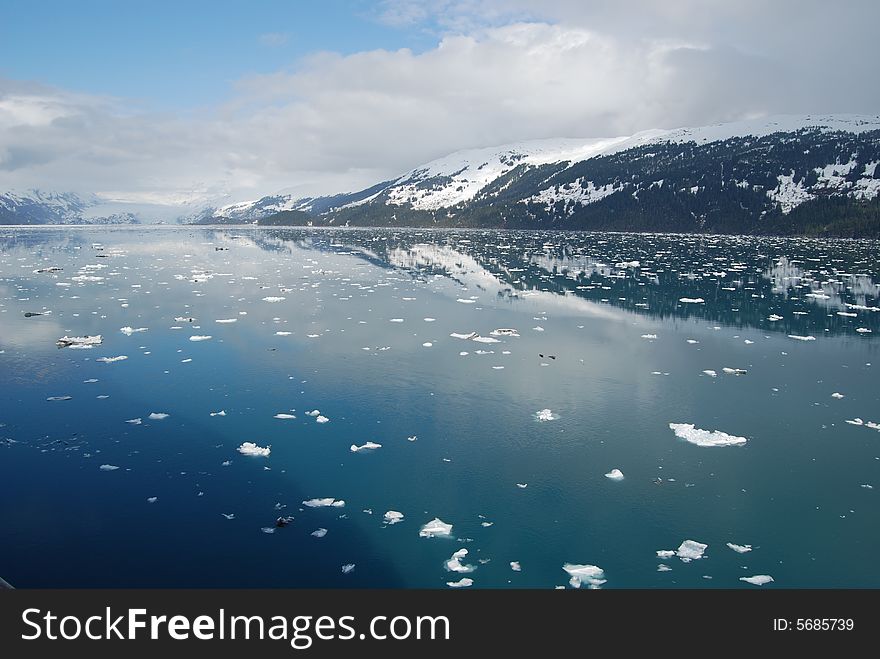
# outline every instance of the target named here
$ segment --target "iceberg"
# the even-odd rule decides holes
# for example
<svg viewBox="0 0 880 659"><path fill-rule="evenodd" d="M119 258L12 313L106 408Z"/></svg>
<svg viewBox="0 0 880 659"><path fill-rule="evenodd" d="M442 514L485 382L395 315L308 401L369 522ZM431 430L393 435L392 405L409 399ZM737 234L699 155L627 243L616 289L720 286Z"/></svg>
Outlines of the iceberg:
<svg viewBox="0 0 880 659"><path fill-rule="evenodd" d="M163 420L171 416L167 413L161 412L152 412L148 417L149 419L154 420Z"/></svg>
<svg viewBox="0 0 880 659"><path fill-rule="evenodd" d="M65 335L57 340L56 344L59 348L75 346L80 347L91 347L102 343L102 335L91 335L70 337Z"/></svg>
<svg viewBox="0 0 880 659"><path fill-rule="evenodd" d="M816 340L815 337L811 336L789 335L788 336L789 338L801 341L812 341Z"/></svg>
<svg viewBox="0 0 880 659"><path fill-rule="evenodd" d="M521 565L518 561L512 561L511 560L510 565L512 571L520 572L522 570Z"/></svg>
<svg viewBox="0 0 880 659"><path fill-rule="evenodd" d="M321 538L325 536L328 533L327 529L323 528L318 528L310 534L312 536L317 538Z"/></svg>
<svg viewBox="0 0 880 659"><path fill-rule="evenodd" d="M284 301L286 298L282 296L269 296L262 298L262 300L267 302L274 303Z"/></svg>
<svg viewBox="0 0 880 659"><path fill-rule="evenodd" d="M455 582L446 582L446 585L452 588L456 588L469 587L473 585L473 579L464 577L459 580Z"/></svg>
<svg viewBox="0 0 880 659"><path fill-rule="evenodd" d="M696 304L704 303L706 301L702 298L691 298L684 297L680 298L679 302L683 303L687 303Z"/></svg>
<svg viewBox="0 0 880 659"><path fill-rule="evenodd" d="M559 417L553 413L550 409L545 408L536 412L535 416L537 420L541 422L557 420Z"/></svg>
<svg viewBox="0 0 880 659"><path fill-rule="evenodd" d="M695 428L694 424L678 423L670 423L669 428L674 431L676 436L688 442L701 447L720 447L738 445L743 445L748 441L746 438L732 435L716 430L710 432L705 430Z"/></svg>
<svg viewBox="0 0 880 659"><path fill-rule="evenodd" d="M771 575L756 575L749 577L740 577L739 580L755 585L761 586L774 581Z"/></svg>
<svg viewBox="0 0 880 659"><path fill-rule="evenodd" d="M684 540L674 554L685 562L693 560L697 560L701 559L708 545L692 540Z"/></svg>
<svg viewBox="0 0 880 659"><path fill-rule="evenodd" d="M360 446L352 444L349 450L354 453L366 450L374 450L382 447L382 445L374 442L369 441Z"/></svg>
<svg viewBox="0 0 880 659"><path fill-rule="evenodd" d="M273 416L273 418L282 420L295 419L295 415L290 414L286 413L278 413Z"/></svg>
<svg viewBox="0 0 880 659"><path fill-rule="evenodd" d="M732 550L738 553L746 553L752 551L752 545L740 545L733 543L728 542L726 545L728 547Z"/></svg>
<svg viewBox="0 0 880 659"><path fill-rule="evenodd" d="M583 584L587 584L590 588L594 589L598 588L607 581L605 578L604 570L598 566L585 564L573 564L567 563L563 565L563 570L569 574L570 578L569 584L575 588L580 588Z"/></svg>
<svg viewBox="0 0 880 659"><path fill-rule="evenodd" d="M108 357L103 357L96 359L96 362L107 363L112 363L128 359L128 357L124 355L118 355L120 356Z"/></svg>
<svg viewBox="0 0 880 659"><path fill-rule="evenodd" d="M102 471L114 471L119 469L119 467L115 465L107 464L103 464L98 468Z"/></svg>
<svg viewBox="0 0 880 659"><path fill-rule="evenodd" d="M384 513L383 520L386 524L391 525L399 523L403 521L404 517L403 513L394 510L390 510Z"/></svg>
<svg viewBox="0 0 880 659"><path fill-rule="evenodd" d="M445 562L445 570L462 573L468 573L473 572L476 568L476 566L462 563L461 560L467 556L469 552L466 548L462 548L453 553L452 557Z"/></svg>
<svg viewBox="0 0 880 659"><path fill-rule="evenodd" d="M269 446L265 447L261 447L252 442L245 442L236 450L244 455L252 456L269 457L271 450Z"/></svg>
<svg viewBox="0 0 880 659"><path fill-rule="evenodd" d="M422 526L419 533L420 537L426 537L431 538L439 536L450 536L453 525L444 522L438 518L435 518Z"/></svg>
<svg viewBox="0 0 880 659"><path fill-rule="evenodd" d="M189 341L196 342L209 340L213 337L210 335L193 335L189 337Z"/></svg>
<svg viewBox="0 0 880 659"><path fill-rule="evenodd" d="M330 497L328 498L316 498L304 501L301 503L307 507L317 508L320 507L345 507L345 500L338 500Z"/></svg>
<svg viewBox="0 0 880 659"><path fill-rule="evenodd" d="M135 333L145 332L149 328L143 327L137 328L133 328L129 326L124 327L120 328L120 332L129 336Z"/></svg>
<svg viewBox="0 0 880 659"><path fill-rule="evenodd" d="M609 472L605 474L606 478L617 481L624 479L624 475L619 469L615 468Z"/></svg>

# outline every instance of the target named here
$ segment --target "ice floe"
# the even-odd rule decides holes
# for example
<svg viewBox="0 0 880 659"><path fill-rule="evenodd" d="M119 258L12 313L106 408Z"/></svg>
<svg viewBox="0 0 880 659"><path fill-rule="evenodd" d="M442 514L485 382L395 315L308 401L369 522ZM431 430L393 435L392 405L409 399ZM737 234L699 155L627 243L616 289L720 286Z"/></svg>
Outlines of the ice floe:
<svg viewBox="0 0 880 659"><path fill-rule="evenodd" d="M811 336L793 335L788 335L788 339L789 338L801 341L816 341L815 337Z"/></svg>
<svg viewBox="0 0 880 659"><path fill-rule="evenodd" d="M56 340L56 345L61 348L66 347L90 347L101 344L103 340L101 335L97 335L75 336L71 337L66 335Z"/></svg>
<svg viewBox="0 0 880 659"><path fill-rule="evenodd" d="M283 420L295 419L296 417L295 415L287 413L278 413L273 416L273 418Z"/></svg>
<svg viewBox="0 0 880 659"><path fill-rule="evenodd" d="M211 417L220 416L222 417L227 415L225 410L221 410L216 412L210 412L209 414Z"/></svg>
<svg viewBox="0 0 880 659"><path fill-rule="evenodd" d="M368 451L377 449L382 447L382 444L377 443L369 441L364 444L359 446L354 444L350 445L350 451L353 452Z"/></svg>
<svg viewBox="0 0 880 659"><path fill-rule="evenodd" d="M109 464L103 464L98 468L102 471L114 471L119 469L119 467L115 465Z"/></svg>
<svg viewBox="0 0 880 659"><path fill-rule="evenodd" d="M262 298L263 301L271 303L275 303L284 301L286 298L282 296L267 296Z"/></svg>
<svg viewBox="0 0 880 659"><path fill-rule="evenodd" d="M761 586L774 581L773 577L769 575L755 575L750 577L740 577L739 580L745 582L755 585Z"/></svg>
<svg viewBox="0 0 880 659"><path fill-rule="evenodd" d="M498 328L490 332L490 335L495 336L499 336L520 337L518 330L510 328Z"/></svg>
<svg viewBox="0 0 880 659"><path fill-rule="evenodd" d="M96 362L107 363L107 364L125 360L129 358L125 355L119 355L112 357L102 357L95 360Z"/></svg>
<svg viewBox="0 0 880 659"><path fill-rule="evenodd" d="M431 538L439 536L450 536L453 526L452 524L448 524L437 518L435 518L424 525L423 525L419 532L420 537L426 537Z"/></svg>
<svg viewBox="0 0 880 659"><path fill-rule="evenodd" d="M573 564L567 563L563 565L563 570L570 575L570 585L575 588L579 588L585 584L594 589L598 588L606 582L604 570L598 566L585 564Z"/></svg>
<svg viewBox="0 0 880 659"><path fill-rule="evenodd" d="M686 562L703 558L704 553L708 546L709 545L692 540L685 540L680 545L674 554L683 561Z"/></svg>
<svg viewBox="0 0 880 659"><path fill-rule="evenodd" d="M134 419L129 419L124 422L133 425L141 425L142 423L142 419L140 418L132 418Z"/></svg>
<svg viewBox="0 0 880 659"><path fill-rule="evenodd" d="M171 416L167 413L161 412L153 412L149 414L148 418L152 420L163 420Z"/></svg>
<svg viewBox="0 0 880 659"><path fill-rule="evenodd" d="M459 588L468 587L472 586L474 582L472 578L464 577L454 582L446 582L446 585L452 588Z"/></svg>
<svg viewBox="0 0 880 659"><path fill-rule="evenodd" d="M310 534L312 536L318 538L322 538L327 535L328 530L324 528L318 528Z"/></svg>
<svg viewBox="0 0 880 659"><path fill-rule="evenodd" d="M556 420L560 417L553 413L551 409L545 408L535 413L535 417L537 421L543 422Z"/></svg>
<svg viewBox="0 0 880 659"><path fill-rule="evenodd" d="M383 520L386 524L391 525L399 523L404 520L404 515L400 511L390 510L384 513Z"/></svg>
<svg viewBox="0 0 880 659"><path fill-rule="evenodd" d="M237 449L242 455L254 456L267 457L271 454L271 449L269 446L265 447L261 447L253 442L245 442Z"/></svg>
<svg viewBox="0 0 880 659"><path fill-rule="evenodd" d="M746 438L732 435L717 430L709 431L695 428L694 424L678 423L670 423L669 428L674 431L676 436L688 442L701 447L720 447L745 444L748 440Z"/></svg>
<svg viewBox="0 0 880 659"><path fill-rule="evenodd" d="M469 554L468 549L462 548L453 553L452 557L445 561L444 565L447 571L463 573L470 573L476 570L476 566L468 564L463 564L461 561Z"/></svg>
<svg viewBox="0 0 880 659"><path fill-rule="evenodd" d="M217 319L216 318L215 323L222 324L227 324L236 323L238 319L236 318L230 318L228 319Z"/></svg>
<svg viewBox="0 0 880 659"><path fill-rule="evenodd" d="M841 399L845 397L844 395L838 392L835 392L831 394L831 397L837 399Z"/></svg>
<svg viewBox="0 0 880 659"><path fill-rule="evenodd" d="M509 563L512 571L519 572L523 569L522 568L520 562L516 561L512 561Z"/></svg>
<svg viewBox="0 0 880 659"><path fill-rule="evenodd" d="M326 498L316 498L308 500L304 500L302 504L307 507L315 508L324 507L345 507L345 501L336 499L331 497Z"/></svg>
<svg viewBox="0 0 880 659"><path fill-rule="evenodd" d="M193 342L197 342L204 341L212 339L212 335L193 335L189 337L189 340Z"/></svg>
<svg viewBox="0 0 880 659"><path fill-rule="evenodd" d="M717 377L717 373L715 370L707 369L708 370L703 370L702 373L714 378L715 377Z"/></svg>
<svg viewBox="0 0 880 659"><path fill-rule="evenodd" d="M607 479L618 481L624 479L624 475L622 471L614 467L609 473L604 474Z"/></svg>
<svg viewBox="0 0 880 659"><path fill-rule="evenodd" d="M355 564L351 563L352 564L345 564L341 566L341 572L344 574L348 574L355 570Z"/></svg>
<svg viewBox="0 0 880 659"><path fill-rule="evenodd" d="M729 542L725 545L732 550L738 553L746 553L752 551L752 545L741 545Z"/></svg>
<svg viewBox="0 0 880 659"><path fill-rule="evenodd" d="M683 297L678 300L682 303L699 304L706 302L703 298L691 298Z"/></svg>
<svg viewBox="0 0 880 659"><path fill-rule="evenodd" d="M135 328L128 326L120 328L120 332L128 336L130 336L135 333L139 333L144 332L149 329L145 327Z"/></svg>
<svg viewBox="0 0 880 659"><path fill-rule="evenodd" d="M315 419L316 422L321 424L326 423L330 420L328 417L322 415L318 415Z"/></svg>
<svg viewBox="0 0 880 659"><path fill-rule="evenodd" d="M722 371L726 374L742 375L747 374L748 371L745 369L738 368L722 367Z"/></svg>
<svg viewBox="0 0 880 659"><path fill-rule="evenodd" d="M147 502L153 504L151 503L155 503L158 499L158 497L154 496L147 498Z"/></svg>

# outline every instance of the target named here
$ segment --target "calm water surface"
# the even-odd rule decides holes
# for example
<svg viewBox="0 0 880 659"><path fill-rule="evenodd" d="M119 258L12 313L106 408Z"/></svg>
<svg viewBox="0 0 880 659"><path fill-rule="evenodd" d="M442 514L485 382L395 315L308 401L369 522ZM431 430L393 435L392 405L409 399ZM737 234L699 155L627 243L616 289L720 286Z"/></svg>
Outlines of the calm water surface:
<svg viewBox="0 0 880 659"><path fill-rule="evenodd" d="M762 587L880 587L876 556L880 533L880 242L475 231L147 228L3 229L0 239L0 575L18 587L129 586L437 587L468 577L475 587L568 587L567 563L599 566L609 588L757 588L739 578L770 574L775 581ZM705 447L676 435L670 423L729 434L735 445ZM697 561L656 554L678 549L688 539L707 546ZM93 348L56 347L59 337L102 335ZM421 528L436 517L453 527L448 537L419 537ZM447 570L446 560L463 547L468 573ZM247 456L238 450L246 441L271 450L268 456ZM335 499L336 506L307 507L312 499ZM399 523L384 522L387 511L403 513ZM381 448L351 451L371 441Z"/></svg>

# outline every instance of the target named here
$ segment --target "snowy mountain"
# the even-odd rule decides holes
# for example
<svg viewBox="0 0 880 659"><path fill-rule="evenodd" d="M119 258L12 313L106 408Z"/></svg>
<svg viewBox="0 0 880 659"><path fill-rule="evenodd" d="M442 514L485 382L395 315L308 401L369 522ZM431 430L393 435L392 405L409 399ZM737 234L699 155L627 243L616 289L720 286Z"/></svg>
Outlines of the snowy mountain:
<svg viewBox="0 0 880 659"><path fill-rule="evenodd" d="M24 192L8 192L0 195L0 225L21 224L124 224L135 223L139 220L131 213L122 211L100 212L102 202L95 196L82 197L74 193L66 192L48 192L37 190L31 190Z"/></svg>

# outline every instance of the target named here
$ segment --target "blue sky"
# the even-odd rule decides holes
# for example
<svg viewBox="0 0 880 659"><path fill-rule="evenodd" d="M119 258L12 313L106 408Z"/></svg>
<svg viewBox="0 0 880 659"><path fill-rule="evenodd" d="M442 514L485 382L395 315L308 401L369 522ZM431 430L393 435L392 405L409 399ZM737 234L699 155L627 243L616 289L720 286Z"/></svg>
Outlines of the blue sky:
<svg viewBox="0 0 880 659"><path fill-rule="evenodd" d="M418 52L434 46L437 40L430 26L394 26L380 20L382 7L376 3L353 0L298 1L294 0L258 0L247 2L193 0L132 2L116 0L54 0L37 2L3 2L5 19L0 24L0 75L96 94L126 97L164 108L175 109L216 103L228 97L234 82L247 76L290 68L302 57L316 51L329 50L345 54L367 50L409 48Z"/></svg>
<svg viewBox="0 0 880 659"><path fill-rule="evenodd" d="M615 137L649 129L702 125L781 113L877 113L880 109L875 47L880 5L876 0L852 0L829 9L824 0L631 0L588 2L580 0L250 0L111 1L107 0L0 0L0 192L33 188L96 194L114 202L190 208L255 198L282 190L305 196L361 189L454 151L534 139Z"/></svg>

